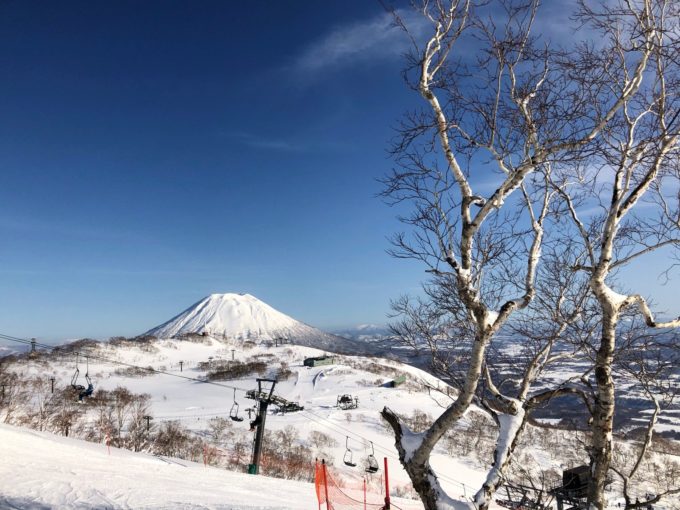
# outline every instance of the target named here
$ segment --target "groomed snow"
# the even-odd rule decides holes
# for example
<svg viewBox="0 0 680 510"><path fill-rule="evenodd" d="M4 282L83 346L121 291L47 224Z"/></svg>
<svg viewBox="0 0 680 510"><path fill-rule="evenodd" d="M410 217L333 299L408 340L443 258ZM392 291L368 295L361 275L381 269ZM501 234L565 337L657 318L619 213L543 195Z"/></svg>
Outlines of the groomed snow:
<svg viewBox="0 0 680 510"><path fill-rule="evenodd" d="M205 466L184 460L159 458L151 455L112 448L109 456L106 446L5 425L0 426L0 509L93 509L206 509L311 510L318 508L313 484L243 474Z"/></svg>

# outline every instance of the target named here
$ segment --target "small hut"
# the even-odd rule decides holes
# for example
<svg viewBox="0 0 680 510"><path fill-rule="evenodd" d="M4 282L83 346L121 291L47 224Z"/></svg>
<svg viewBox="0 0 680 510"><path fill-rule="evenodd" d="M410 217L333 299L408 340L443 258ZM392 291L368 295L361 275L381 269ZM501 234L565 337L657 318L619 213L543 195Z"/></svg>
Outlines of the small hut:
<svg viewBox="0 0 680 510"><path fill-rule="evenodd" d="M331 365L335 364L335 358L332 356L322 356L320 357L312 357L304 359L303 365L309 367L314 367L326 365Z"/></svg>
<svg viewBox="0 0 680 510"><path fill-rule="evenodd" d="M403 374L396 377L392 380L385 383L383 387L394 388L398 386L399 386L405 382L406 382L406 376L407 375Z"/></svg>

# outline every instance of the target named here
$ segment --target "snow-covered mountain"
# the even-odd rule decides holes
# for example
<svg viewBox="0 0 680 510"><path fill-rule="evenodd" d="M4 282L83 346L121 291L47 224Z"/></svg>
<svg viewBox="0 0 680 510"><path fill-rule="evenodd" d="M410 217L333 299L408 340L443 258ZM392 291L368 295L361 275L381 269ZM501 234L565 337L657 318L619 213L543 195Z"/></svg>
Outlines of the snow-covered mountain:
<svg viewBox="0 0 680 510"><path fill-rule="evenodd" d="M204 334L212 336L238 340L271 341L277 338L285 338L293 343L341 352L363 352L363 344L329 334L294 319L278 311L250 294L224 293L211 295L194 304L170 320L144 333L161 338L172 338L190 334Z"/></svg>

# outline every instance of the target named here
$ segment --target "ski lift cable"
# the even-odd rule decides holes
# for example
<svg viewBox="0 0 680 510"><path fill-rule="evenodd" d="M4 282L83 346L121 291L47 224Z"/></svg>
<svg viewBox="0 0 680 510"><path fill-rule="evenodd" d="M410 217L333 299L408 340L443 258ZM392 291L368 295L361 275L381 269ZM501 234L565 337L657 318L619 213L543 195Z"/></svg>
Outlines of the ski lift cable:
<svg viewBox="0 0 680 510"><path fill-rule="evenodd" d="M370 440L363 436L338 425L327 419L305 410L300 412L302 414L306 413L310 415L307 418L326 428L331 430L337 434L346 436L348 433L357 438L366 442L371 442ZM465 484L446 475L437 473L436 475L438 479L445 481L462 488L467 491L476 492L475 489ZM400 463L400 459L392 451L385 447L374 443L375 448L382 451L385 457Z"/></svg>
<svg viewBox="0 0 680 510"><path fill-rule="evenodd" d="M343 435L347 437L352 436L357 440L361 440L365 443L370 443L376 449L382 451L384 455L392 459L399 460L390 448L379 444L367 438L324 417L305 409L300 414L307 414L309 419L324 426L329 429L334 429L335 433ZM452 479L447 479L450 481L463 484Z"/></svg>
<svg viewBox="0 0 680 510"><path fill-rule="evenodd" d="M136 369L147 370L153 373L175 377L182 379L204 384L208 384L232 390L245 391L241 388L217 382L203 380L193 377L181 375L164 371L111 359L96 355L92 355L88 353L87 357L100 361ZM326 418L308 410L302 410L301 414L308 415L308 419L317 423L342 435L351 435L365 442L371 442L369 439L355 432L341 426ZM0 333L0 339L3 339L27 345L32 345L32 340L24 339ZM390 449L382 445L376 444L377 449L382 451L384 455L393 460L399 461L398 457L392 453ZM445 475L436 475L441 479L460 486L465 489L469 488L464 484ZM36 346L52 351L56 350L60 346L53 346L39 343L35 343ZM82 355L85 356L82 352L76 351L76 356Z"/></svg>
<svg viewBox="0 0 680 510"><path fill-rule="evenodd" d="M197 414L185 415L160 415L154 416L154 419L160 421L167 421L187 419L194 418L199 418L216 417L227 416L230 414L227 412L216 412L214 413Z"/></svg>
<svg viewBox="0 0 680 510"><path fill-rule="evenodd" d="M124 362L96 355L86 354L80 351L75 351L76 357L81 355L95 360L136 369L146 370L152 373L174 377L203 384L207 384L236 391L248 391L238 387L216 382L178 374ZM335 431L335 433L345 436L351 435L365 442L372 442L371 440L332 421L324 417L305 409L299 412L302 416L307 415L307 419L315 422L327 428ZM51 351L58 350L60 346L56 346L38 343L28 339L24 339L0 333L0 339L6 340L27 345L34 345ZM374 444L375 448L383 452L384 455L390 459L399 461L399 458L388 448L379 444ZM472 489L464 484L445 475L437 474L438 478L459 486L465 489ZM215 413L211 413L206 416L215 416Z"/></svg>
<svg viewBox="0 0 680 510"><path fill-rule="evenodd" d="M230 413L225 412L223 413L210 413L200 414L180 415L158 416L155 419L160 422L177 421L185 421L203 418L215 418L223 416L229 416ZM329 425L321 416L319 420L309 417L306 418L313 421L326 428L331 430L334 434L340 434L340 432ZM383 449L386 456L393 460L399 461L398 457L385 448L378 447L378 449ZM446 476L438 476L438 478L445 480L451 483L463 486L463 484ZM373 442L356 433L352 433L352 435L373 445ZM346 449L349 440L349 436L346 436Z"/></svg>
<svg viewBox="0 0 680 510"><path fill-rule="evenodd" d="M242 391L246 391L241 388L217 382L203 380L196 378L177 374L142 366L111 359L96 355L92 355L88 353L87 357L100 361L127 367L145 370L158 374L170 376L199 383L212 385L228 389ZM306 414L310 420L315 422L342 435L351 435L366 442L371 442L369 439L355 432L345 428L322 416L307 410L302 410L301 414ZM53 351L60 347L39 343L35 343L31 340L11 336L0 333L0 339L3 339L27 345L33 344L39 347ZM379 444L375 446L391 459L399 461L398 457L393 454L391 450ZM468 488L466 485L445 475L438 475L438 478L460 486L465 489ZM79 351L75 351L76 356L86 355Z"/></svg>

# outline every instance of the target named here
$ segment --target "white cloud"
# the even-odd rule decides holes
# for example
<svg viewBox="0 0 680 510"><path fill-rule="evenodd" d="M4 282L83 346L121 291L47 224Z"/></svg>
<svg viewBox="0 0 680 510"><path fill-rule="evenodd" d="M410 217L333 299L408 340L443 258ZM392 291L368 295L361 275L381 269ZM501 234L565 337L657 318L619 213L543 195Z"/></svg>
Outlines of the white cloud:
<svg viewBox="0 0 680 510"><path fill-rule="evenodd" d="M295 153L312 152L322 150L340 150L345 148L341 142L312 138L308 136L290 136L286 138L275 137L269 134L263 133L256 134L244 131L230 132L219 131L218 136L232 140L237 143L251 148L272 151Z"/></svg>
<svg viewBox="0 0 680 510"><path fill-rule="evenodd" d="M316 72L358 61L364 61L398 57L409 48L410 41L408 35L400 28L395 26L392 14L385 12L368 20L337 27L321 39L310 44L295 60L294 65L300 70L308 72ZM412 11L399 11L398 14L413 36L418 38L425 28L427 22L423 17Z"/></svg>
<svg viewBox="0 0 680 510"><path fill-rule="evenodd" d="M239 143L253 148L287 152L302 152L307 150L307 147L301 144L290 141L261 134L257 135L247 132L240 131L238 132L219 132L218 135L224 137L237 141Z"/></svg>

